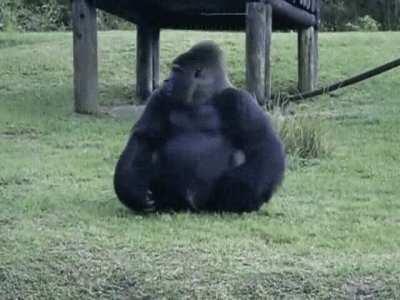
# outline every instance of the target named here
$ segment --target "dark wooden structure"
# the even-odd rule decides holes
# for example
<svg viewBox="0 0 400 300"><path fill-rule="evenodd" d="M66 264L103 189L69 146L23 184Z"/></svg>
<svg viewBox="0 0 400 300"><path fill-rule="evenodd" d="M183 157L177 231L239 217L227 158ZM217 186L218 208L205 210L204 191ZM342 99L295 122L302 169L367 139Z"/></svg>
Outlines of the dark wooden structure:
<svg viewBox="0 0 400 300"><path fill-rule="evenodd" d="M90 113L97 111L96 97L97 91L97 62L96 7L137 24L137 95L144 101L159 84L159 51L160 29L230 30L246 30L246 80L248 90L257 97L258 101L262 104L270 98L271 92L271 67L270 58L271 36L273 30L298 30L299 76L299 90L303 92L313 90L317 81L318 65L318 54L317 37L319 21L320 0L161 0L72 0L74 28L75 106L77 112Z"/></svg>

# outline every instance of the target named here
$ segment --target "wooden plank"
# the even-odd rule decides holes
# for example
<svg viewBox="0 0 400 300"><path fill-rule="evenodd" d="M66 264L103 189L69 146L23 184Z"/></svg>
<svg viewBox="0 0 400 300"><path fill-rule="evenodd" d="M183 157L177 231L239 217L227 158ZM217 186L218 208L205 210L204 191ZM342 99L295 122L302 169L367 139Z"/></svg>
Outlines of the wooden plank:
<svg viewBox="0 0 400 300"><path fill-rule="evenodd" d="M265 68L266 46L266 7L264 3L258 2L249 2L247 5L246 30L246 83L248 91L255 96L257 100L261 105L265 104Z"/></svg>
<svg viewBox="0 0 400 300"><path fill-rule="evenodd" d="M247 0L208 0L204 1L194 0L174 0L170 1L160 0L147 0L147 3L159 7L165 11L176 13L186 13L195 14L205 12L221 12L225 10L229 12L236 12L243 11L245 4Z"/></svg>
<svg viewBox="0 0 400 300"><path fill-rule="evenodd" d="M300 8L298 8L285 1L279 0L265 0L266 4L271 4L275 13L281 18L286 18L290 20L292 27L300 27L305 28L316 25L316 19L314 15ZM301 5L305 5L302 2Z"/></svg>
<svg viewBox="0 0 400 300"><path fill-rule="evenodd" d="M124 0L104 0L102 1L96 1L96 5L100 8L106 11L117 15L136 24L141 24L148 23L162 28L181 29L234 30L243 30L245 27L244 17L246 4L248 0L209 0L205 1L191 0L148 0L144 1ZM256 2L264 2L273 6L275 16L274 29L292 29L305 28L316 25L316 18L314 14L302 8L299 0L250 0Z"/></svg>
<svg viewBox="0 0 400 300"><path fill-rule="evenodd" d="M266 25L265 48L265 52L266 50L265 59L265 98L267 102L271 100L272 90L272 77L271 58L271 54L272 34L272 30L273 24L272 19L273 13L272 6L268 4L266 6L265 4L266 16Z"/></svg>
<svg viewBox="0 0 400 300"><path fill-rule="evenodd" d="M97 45L96 9L90 0L73 0L72 5L73 35L74 78L74 86L75 108L75 112L89 114L96 113L98 108L97 100L98 88L98 68Z"/></svg>
<svg viewBox="0 0 400 300"><path fill-rule="evenodd" d="M311 3L311 10L314 14L316 10L316 0L312 0Z"/></svg>
<svg viewBox="0 0 400 300"><path fill-rule="evenodd" d="M317 45L315 37L314 27L309 27L311 28L299 30L298 37L298 50L299 84L299 88L300 92L307 92L312 90L315 88L316 80L316 69L317 71L316 62L317 55L316 53L317 49Z"/></svg>
<svg viewBox="0 0 400 300"><path fill-rule="evenodd" d="M316 13L315 11L316 22L315 26L318 30L320 28L321 18L321 1L319 0L315 0L316 2Z"/></svg>
<svg viewBox="0 0 400 300"><path fill-rule="evenodd" d="M136 74L137 82L136 89L137 95L142 103L149 97L153 90L153 32L152 28L146 25L137 25L137 51Z"/></svg>

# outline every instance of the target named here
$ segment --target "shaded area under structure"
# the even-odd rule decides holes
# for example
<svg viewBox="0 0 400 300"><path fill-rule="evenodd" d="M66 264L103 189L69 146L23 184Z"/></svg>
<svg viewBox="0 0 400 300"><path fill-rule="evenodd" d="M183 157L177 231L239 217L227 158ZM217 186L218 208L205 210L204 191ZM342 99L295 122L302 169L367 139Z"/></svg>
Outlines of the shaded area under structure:
<svg viewBox="0 0 400 300"><path fill-rule="evenodd" d="M165 29L195 30L246 31L246 88L256 97L260 104L265 104L271 98L271 38L273 30L298 30L298 45L299 91L304 92L314 89L317 82L318 72L318 28L320 21L320 0L266 0L262 1L232 0L72 0L74 37L74 63L75 107L76 111L82 113L95 113L97 109L97 44L96 9L101 9L137 24L137 47L136 93L141 101L145 101L155 88L159 87L159 80L160 30Z"/></svg>

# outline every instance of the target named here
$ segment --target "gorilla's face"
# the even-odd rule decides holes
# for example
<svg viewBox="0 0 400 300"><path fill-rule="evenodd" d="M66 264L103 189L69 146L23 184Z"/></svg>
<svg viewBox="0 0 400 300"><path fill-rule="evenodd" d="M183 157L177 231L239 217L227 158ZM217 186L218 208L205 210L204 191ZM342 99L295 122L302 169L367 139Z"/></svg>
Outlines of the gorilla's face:
<svg viewBox="0 0 400 300"><path fill-rule="evenodd" d="M225 70L223 56L222 52L215 43L206 41L198 44L176 58L173 63L170 75L164 82L161 88L161 93L177 102L187 105L192 105L201 104L206 102L220 91L231 85L226 75Z"/></svg>
<svg viewBox="0 0 400 300"><path fill-rule="evenodd" d="M171 70L170 76L165 80L162 86L162 92L169 97L181 103L188 104L193 104L195 96L196 91L201 84L201 70L199 67L198 69L187 66L182 65L174 64Z"/></svg>

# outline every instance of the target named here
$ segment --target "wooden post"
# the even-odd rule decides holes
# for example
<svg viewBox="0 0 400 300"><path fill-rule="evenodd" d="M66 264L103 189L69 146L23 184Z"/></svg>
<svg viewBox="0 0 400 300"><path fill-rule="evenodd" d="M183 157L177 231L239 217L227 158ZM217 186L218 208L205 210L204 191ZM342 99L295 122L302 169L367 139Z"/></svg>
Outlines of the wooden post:
<svg viewBox="0 0 400 300"><path fill-rule="evenodd" d="M320 21L321 23L320 17L321 1L319 0L314 0L315 4L316 26L315 24L314 29L315 55L315 62L314 67L315 67L314 71L315 77L315 86L316 88L319 84L319 37Z"/></svg>
<svg viewBox="0 0 400 300"><path fill-rule="evenodd" d="M270 4L266 4L265 9L266 7L266 28L265 47L266 51L265 56L265 101L268 102L271 100L272 90L272 80L271 59L271 55L272 33L272 7Z"/></svg>
<svg viewBox="0 0 400 300"><path fill-rule="evenodd" d="M265 104L265 68L266 46L266 33L267 29L266 20L266 5L261 2L248 2L247 5L246 30L246 83L248 91L255 96L257 100L261 105Z"/></svg>
<svg viewBox="0 0 400 300"><path fill-rule="evenodd" d="M319 29L316 27L314 27L314 89L318 87L319 81Z"/></svg>
<svg viewBox="0 0 400 300"><path fill-rule="evenodd" d="M89 114L96 113L98 107L97 100L98 78L97 36L96 13L96 9L91 0L73 0L72 5L73 33L73 45L74 67L74 85L75 111L79 113L85 113Z"/></svg>
<svg viewBox="0 0 400 300"><path fill-rule="evenodd" d="M137 95L143 103L150 95L153 90L153 31L151 27L144 25L138 25L137 28L137 66L136 70L137 82Z"/></svg>
<svg viewBox="0 0 400 300"><path fill-rule="evenodd" d="M158 28L154 28L153 31L153 82L153 89L155 89L159 88L160 82L159 84L160 78L160 29Z"/></svg>
<svg viewBox="0 0 400 300"><path fill-rule="evenodd" d="M299 88L298 86L300 92L307 92L312 90L315 88L317 79L316 79L318 67L317 64L318 52L317 54L318 48L314 27L310 27L306 29L299 30L298 37L298 47L299 81Z"/></svg>

